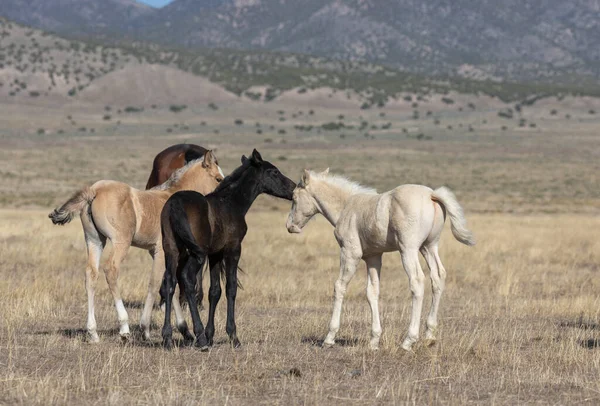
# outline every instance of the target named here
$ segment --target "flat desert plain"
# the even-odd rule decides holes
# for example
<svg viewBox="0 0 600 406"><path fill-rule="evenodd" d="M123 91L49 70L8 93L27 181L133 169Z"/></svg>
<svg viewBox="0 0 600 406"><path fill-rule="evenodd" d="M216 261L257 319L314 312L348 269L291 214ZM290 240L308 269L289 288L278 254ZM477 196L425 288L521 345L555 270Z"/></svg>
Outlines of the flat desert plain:
<svg viewBox="0 0 600 406"><path fill-rule="evenodd" d="M58 106L3 103L0 112L0 404L598 404L600 400L600 152L600 116L590 112L595 100L543 100L511 120L498 116L499 107L474 101L475 109L457 103L452 106L422 105L418 120L411 109L396 106L365 110L336 103L306 103L284 99L270 103L228 102L187 106L177 113L168 105L144 106L144 111L85 103ZM64 227L53 226L46 215L80 187L100 179L116 179L143 189L154 156L166 146L187 141L215 149L226 174L254 149L296 181L304 168L331 170L383 192L403 183L421 183L431 187L450 186L460 200L478 243L466 248L453 239L447 224L440 250L448 275L441 308L438 341L434 346L418 345L408 354L400 348L410 318L410 290L398 253L384 254L380 304L383 332L381 349L369 351L370 312L365 293L366 275L363 266L351 283L344 304L337 347L326 349L319 346L327 331L334 282L338 275L339 251L330 226L322 217L310 222L301 235L289 235L284 227L290 203L263 195L247 215L249 230L243 245L240 279L245 287L237 295L237 325L242 348L231 349L225 331L226 301L222 298L217 310L216 344L207 354L182 345L167 353L161 346L160 331L164 314L157 306L153 313L152 342L143 341L137 328L130 343L120 343L115 309L105 281L100 277L96 295L96 314L101 343L91 344L86 341L85 246L79 219ZM132 326L139 322L152 258L132 247L122 269L120 284ZM427 288L424 313L428 311L431 294Z"/></svg>

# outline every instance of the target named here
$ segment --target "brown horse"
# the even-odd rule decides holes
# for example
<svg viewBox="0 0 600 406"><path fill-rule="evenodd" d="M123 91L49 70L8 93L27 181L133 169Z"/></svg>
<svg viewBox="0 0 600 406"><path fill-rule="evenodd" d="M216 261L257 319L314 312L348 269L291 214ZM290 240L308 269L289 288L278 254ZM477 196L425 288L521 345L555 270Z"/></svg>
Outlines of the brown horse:
<svg viewBox="0 0 600 406"><path fill-rule="evenodd" d="M178 144L169 147L157 154L153 162L153 166L152 171L146 185L146 189L150 189L163 183L171 176L173 172L194 160L201 158L208 151L204 148L194 144ZM225 176L221 170L221 176Z"/></svg>
<svg viewBox="0 0 600 406"><path fill-rule="evenodd" d="M164 272L164 257L161 238L160 219L162 208L171 195L181 190L192 190L206 194L214 190L222 179L216 157L208 150L202 158L191 162L173 174L168 181L153 189L142 191L121 182L102 180L82 189L59 208L54 210L49 216L54 224L63 225L71 221L76 214L80 214L88 252L88 264L86 270L86 286L88 297L88 315L87 328L91 342L99 342L94 310L95 281L97 281L100 258L109 238L114 248L104 273L114 300L120 325L120 334L123 339L127 339L130 333L127 313L122 301L118 284L119 266L132 245L150 252L153 258L153 264L148 293L140 323L144 332L144 337L148 340L152 308L154 303L155 285L156 274ZM174 302L178 320L178 327L182 328L185 321L177 303Z"/></svg>
<svg viewBox="0 0 600 406"><path fill-rule="evenodd" d="M191 161L201 158L208 151L203 147L198 145L185 143L173 145L169 147L157 154L153 162L153 167L146 186L146 190L153 188L165 182L177 169L181 168ZM199 275L196 286L196 295L200 309L203 310L203 294L201 274ZM181 304L187 304L182 291L179 299ZM219 168L220 174L225 177L220 167ZM164 304L161 298L161 306Z"/></svg>

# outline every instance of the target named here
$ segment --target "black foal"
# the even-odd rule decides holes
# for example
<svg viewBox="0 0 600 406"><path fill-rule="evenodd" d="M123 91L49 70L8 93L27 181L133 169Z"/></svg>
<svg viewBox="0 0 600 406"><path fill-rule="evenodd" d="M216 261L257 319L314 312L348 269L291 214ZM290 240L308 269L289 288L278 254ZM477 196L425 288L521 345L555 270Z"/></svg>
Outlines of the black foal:
<svg viewBox="0 0 600 406"><path fill-rule="evenodd" d="M215 309L221 295L220 275L224 273L226 281L227 313L226 330L234 347L241 346L236 334L235 315L235 301L237 289L237 273L242 241L247 231L245 216L257 196L263 193L290 200L296 185L293 181L286 177L272 164L262 159L258 151L254 150L250 159L242 156L242 165L220 183L213 193L206 195L191 191L181 191L172 195L165 205L161 215L161 225L166 268L160 292L166 303L164 324L162 332L164 347L172 347L171 306L174 289L176 282L185 293L192 316L196 346L206 351L213 343ZM194 288L197 274L201 271L208 256L210 270L209 311L208 322L205 331L199 315ZM190 336L186 325L177 327L186 338Z"/></svg>

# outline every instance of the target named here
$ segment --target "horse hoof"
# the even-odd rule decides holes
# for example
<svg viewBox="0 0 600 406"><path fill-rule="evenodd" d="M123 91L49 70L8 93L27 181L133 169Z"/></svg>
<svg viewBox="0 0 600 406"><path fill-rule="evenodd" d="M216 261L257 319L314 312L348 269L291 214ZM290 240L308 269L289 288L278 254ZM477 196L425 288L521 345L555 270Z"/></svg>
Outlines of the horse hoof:
<svg viewBox="0 0 600 406"><path fill-rule="evenodd" d="M194 346L198 348L203 352L208 351L209 345L208 347L208 342L205 336L201 334L199 338L195 340L194 345Z"/></svg>
<svg viewBox="0 0 600 406"><path fill-rule="evenodd" d="M172 339L163 339L163 348L166 350L172 350L173 348L173 344Z"/></svg>
<svg viewBox="0 0 600 406"><path fill-rule="evenodd" d="M412 343L408 344L407 343L403 343L401 346L402 349L407 352L412 352Z"/></svg>
<svg viewBox="0 0 600 406"><path fill-rule="evenodd" d="M333 348L335 345L335 343L333 342L323 342L322 347L322 348L327 349Z"/></svg>
<svg viewBox="0 0 600 406"><path fill-rule="evenodd" d="M93 333L89 333L88 336L88 342L94 344L99 343L100 341L98 334L95 332Z"/></svg>
<svg viewBox="0 0 600 406"><path fill-rule="evenodd" d="M242 346L240 341L236 338L235 339L231 341L231 344L233 348L237 348L236 349L241 347Z"/></svg>

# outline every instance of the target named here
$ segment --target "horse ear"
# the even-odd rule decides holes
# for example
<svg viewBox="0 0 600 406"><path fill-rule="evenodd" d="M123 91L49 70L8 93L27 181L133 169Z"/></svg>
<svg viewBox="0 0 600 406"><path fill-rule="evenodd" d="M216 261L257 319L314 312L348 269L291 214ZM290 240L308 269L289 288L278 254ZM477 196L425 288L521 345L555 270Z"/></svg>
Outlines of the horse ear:
<svg viewBox="0 0 600 406"><path fill-rule="evenodd" d="M255 162L260 163L264 162L259 152L255 149L254 149L252 153L252 158L253 158Z"/></svg>
<svg viewBox="0 0 600 406"><path fill-rule="evenodd" d="M304 186L308 185L308 184L310 180L311 174L310 176L310 171L306 169L304 169L304 172L302 178L302 182Z"/></svg>
<svg viewBox="0 0 600 406"><path fill-rule="evenodd" d="M244 155L242 155L241 159L241 163L244 164L248 161L248 158Z"/></svg>
<svg viewBox="0 0 600 406"><path fill-rule="evenodd" d="M328 168L321 173L324 175L330 174L329 173L329 169L331 168Z"/></svg>
<svg viewBox="0 0 600 406"><path fill-rule="evenodd" d="M205 168L210 166L216 164L217 160L212 150L209 150L204 154L203 167L205 167Z"/></svg>

